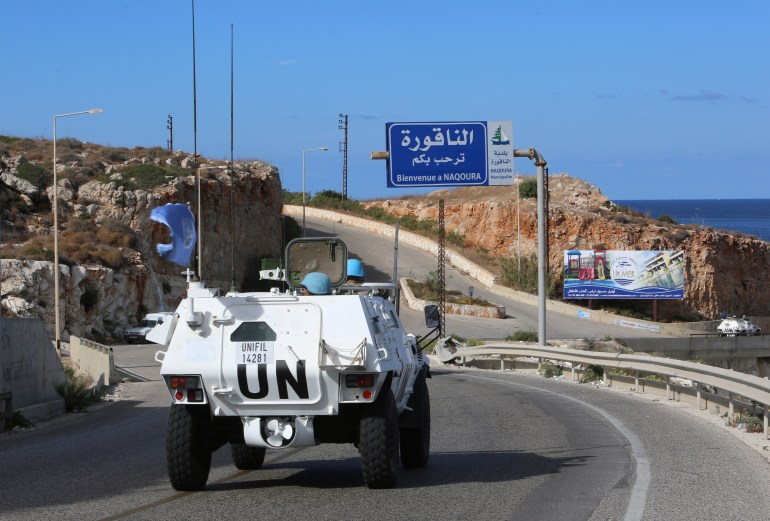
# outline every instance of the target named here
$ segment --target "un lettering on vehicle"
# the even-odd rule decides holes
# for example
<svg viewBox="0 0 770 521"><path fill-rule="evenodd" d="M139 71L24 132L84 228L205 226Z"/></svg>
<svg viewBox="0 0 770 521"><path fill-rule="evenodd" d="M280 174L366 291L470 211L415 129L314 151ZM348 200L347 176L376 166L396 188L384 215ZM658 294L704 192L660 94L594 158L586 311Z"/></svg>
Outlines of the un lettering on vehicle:
<svg viewBox="0 0 770 521"><path fill-rule="evenodd" d="M254 365L257 364L274 364L274 346L275 342L271 341L250 341L248 342L241 342L235 350L235 360L236 364Z"/></svg>

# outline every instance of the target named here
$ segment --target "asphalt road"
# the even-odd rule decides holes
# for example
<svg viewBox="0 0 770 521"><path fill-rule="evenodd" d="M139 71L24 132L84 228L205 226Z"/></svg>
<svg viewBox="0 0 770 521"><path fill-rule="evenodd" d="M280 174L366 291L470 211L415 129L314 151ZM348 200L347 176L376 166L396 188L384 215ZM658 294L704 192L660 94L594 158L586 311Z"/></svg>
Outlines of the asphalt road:
<svg viewBox="0 0 770 521"><path fill-rule="evenodd" d="M0 520L161 519L165 518L224 519L357 519L536 519L540 520L605 519L766 519L770 506L770 464L724 430L662 403L611 390L551 380L523 373L435 368L430 384L433 430L431 459L425 468L402 472L396 490L369 490L363 485L358 454L352 445L323 445L309 448L269 451L264 469L257 471L238 471L230 462L227 447L216 452L207 490L197 493L176 493L169 484L165 472L164 434L169 400L152 356L159 345L116 346L116 362L148 380L124 385L118 402L61 418L34 430L0 436Z"/></svg>
<svg viewBox="0 0 770 521"><path fill-rule="evenodd" d="M446 272L447 290L457 290L467 295L468 286L474 286L474 296L506 307L506 319L491 319L450 314L446 316L446 328L448 333L455 333L465 338L502 339L519 331L538 331L538 308L530 305L492 293L477 281L447 263ZM351 226L316 218L306 218L307 236L339 236L345 241L352 256L361 259L365 266L368 282L390 282L393 273L394 241ZM600 324L546 309L546 339L605 338L627 338L645 336L660 336L655 333L608 324ZM398 276L423 280L432 271L437 271L437 258L424 251L401 242L398 248ZM412 332L424 330L422 314L401 306L401 315L408 329Z"/></svg>

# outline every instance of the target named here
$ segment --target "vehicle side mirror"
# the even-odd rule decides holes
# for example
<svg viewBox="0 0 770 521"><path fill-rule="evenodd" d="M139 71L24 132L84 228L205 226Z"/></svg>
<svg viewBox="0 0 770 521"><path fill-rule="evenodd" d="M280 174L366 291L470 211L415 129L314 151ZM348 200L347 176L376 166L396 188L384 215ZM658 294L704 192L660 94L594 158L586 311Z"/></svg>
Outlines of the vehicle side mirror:
<svg viewBox="0 0 770 521"><path fill-rule="evenodd" d="M440 316L439 311L437 305L432 304L424 307L424 311L426 327L430 328L435 328L439 326L439 322Z"/></svg>

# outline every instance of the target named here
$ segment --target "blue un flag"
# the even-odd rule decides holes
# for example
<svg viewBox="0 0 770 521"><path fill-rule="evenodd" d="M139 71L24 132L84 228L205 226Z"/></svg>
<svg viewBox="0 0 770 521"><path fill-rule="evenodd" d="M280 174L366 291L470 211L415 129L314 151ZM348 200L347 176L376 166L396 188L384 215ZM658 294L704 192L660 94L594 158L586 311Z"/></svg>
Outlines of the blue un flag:
<svg viewBox="0 0 770 521"><path fill-rule="evenodd" d="M157 207L151 211L150 218L169 227L172 242L167 244L157 244L157 251L162 258L183 266L188 266L189 260L196 243L197 237L194 218L188 207L184 204L173 203Z"/></svg>

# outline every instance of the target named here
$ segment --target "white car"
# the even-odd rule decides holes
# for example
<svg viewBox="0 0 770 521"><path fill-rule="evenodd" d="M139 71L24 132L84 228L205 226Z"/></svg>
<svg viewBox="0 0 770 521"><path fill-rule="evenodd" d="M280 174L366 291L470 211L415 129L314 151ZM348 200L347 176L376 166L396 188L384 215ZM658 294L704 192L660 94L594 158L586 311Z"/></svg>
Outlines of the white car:
<svg viewBox="0 0 770 521"><path fill-rule="evenodd" d="M173 314L173 312L160 312L156 313L148 313L137 325L127 329L124 331L123 336L124 340L128 343L132 343L136 342L147 343L146 335L157 325L162 323L165 318Z"/></svg>

